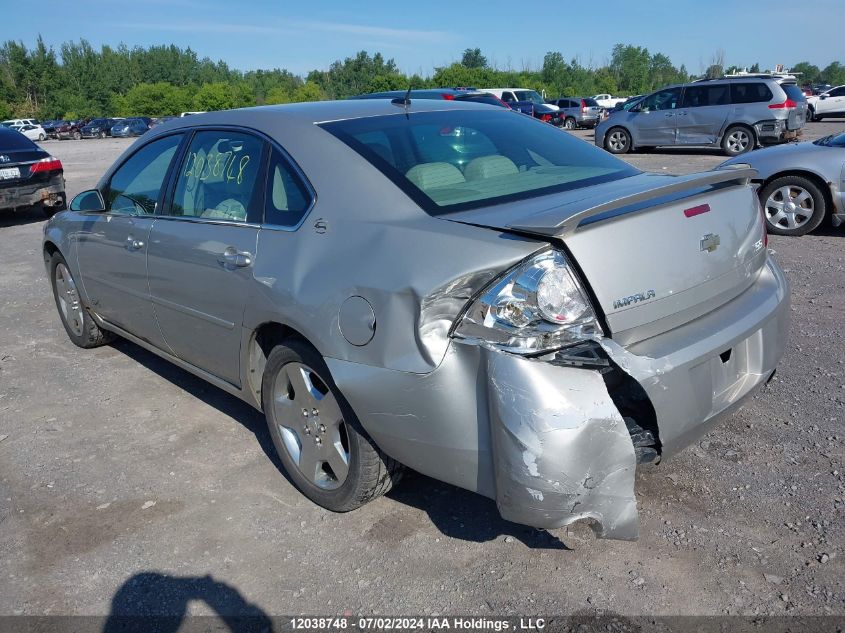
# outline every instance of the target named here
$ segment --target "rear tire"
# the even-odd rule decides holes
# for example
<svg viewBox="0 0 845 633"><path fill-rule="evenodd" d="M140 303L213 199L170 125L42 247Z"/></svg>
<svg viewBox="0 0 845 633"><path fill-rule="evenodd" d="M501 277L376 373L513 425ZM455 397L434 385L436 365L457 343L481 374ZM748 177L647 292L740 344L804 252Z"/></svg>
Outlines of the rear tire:
<svg viewBox="0 0 845 633"><path fill-rule="evenodd" d="M605 137L604 146L606 150L613 154L624 154L630 152L632 143L630 134L626 129L619 127L609 129Z"/></svg>
<svg viewBox="0 0 845 633"><path fill-rule="evenodd" d="M105 139L106 137L106 133L105 131L101 131L99 134L99 138L101 139Z"/></svg>
<svg viewBox="0 0 845 633"><path fill-rule="evenodd" d="M78 131L77 131L73 133L73 139L79 141L77 140L81 140L82 136L80 132Z"/></svg>
<svg viewBox="0 0 845 633"><path fill-rule="evenodd" d="M769 233L787 236L799 236L807 234L819 226L827 214L827 203L822 191L815 182L800 176L785 176L774 180L761 190L760 197Z"/></svg>
<svg viewBox="0 0 845 633"><path fill-rule="evenodd" d="M722 139L721 145L724 152L731 157L740 155L753 150L756 146L756 139L753 131L745 125L733 125L727 129Z"/></svg>
<svg viewBox="0 0 845 633"><path fill-rule="evenodd" d="M286 472L296 487L314 503L334 512L346 512L357 508L389 491L401 478L403 466L383 453L373 442L336 386L321 355L301 339L289 339L273 349L268 356L262 381L262 404L271 437Z"/></svg>
<svg viewBox="0 0 845 633"><path fill-rule="evenodd" d="M55 252L50 258L49 271L54 297L61 321L71 341L79 347L88 349L104 345L112 341L116 337L113 333L100 329L81 301L76 283L64 258L59 252Z"/></svg>
<svg viewBox="0 0 845 633"><path fill-rule="evenodd" d="M45 139L46 138L44 134L42 133L40 133L38 137L39 142L43 142Z"/></svg>
<svg viewBox="0 0 845 633"><path fill-rule="evenodd" d="M570 130L574 130L576 127L576 122L574 118L572 117L567 117L564 122L564 128Z"/></svg>

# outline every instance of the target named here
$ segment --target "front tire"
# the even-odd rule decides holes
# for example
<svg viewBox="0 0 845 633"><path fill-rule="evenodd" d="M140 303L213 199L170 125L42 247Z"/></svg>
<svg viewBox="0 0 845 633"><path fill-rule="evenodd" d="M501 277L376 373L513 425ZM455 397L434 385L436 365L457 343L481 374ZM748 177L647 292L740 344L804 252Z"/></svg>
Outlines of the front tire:
<svg viewBox="0 0 845 633"><path fill-rule="evenodd" d="M773 234L789 236L798 236L805 235L819 226L827 213L826 199L821 190L815 182L800 176L784 176L769 183L760 193L760 199L766 220L768 231Z"/></svg>
<svg viewBox="0 0 845 633"><path fill-rule="evenodd" d="M116 336L112 333L101 329L94 321L81 301L76 283L65 260L60 253L56 252L50 258L49 270L54 297L61 321L71 341L76 345L82 348L92 348L104 345L112 341Z"/></svg>
<svg viewBox="0 0 845 633"><path fill-rule="evenodd" d="M106 137L106 135L105 131L101 131L99 134L99 138L101 139L105 139Z"/></svg>
<svg viewBox="0 0 845 633"><path fill-rule="evenodd" d="M285 470L296 487L314 503L335 512L346 512L357 508L389 491L401 478L403 466L384 454L371 440L335 384L321 355L308 344L298 339L289 339L274 348L268 356L262 382L262 403L271 437Z"/></svg>
<svg viewBox="0 0 845 633"><path fill-rule="evenodd" d="M77 140L81 140L82 136L80 132L78 131L77 131L73 133L73 139L79 141Z"/></svg>
<svg viewBox="0 0 845 633"><path fill-rule="evenodd" d="M631 150L632 140L629 132L623 128L619 127L615 127L610 129L605 137L604 144L606 150L613 154L623 154L627 153Z"/></svg>
<svg viewBox="0 0 845 633"><path fill-rule="evenodd" d="M41 133L40 133L38 137L39 142L42 142L46 139L45 134Z"/></svg>
<svg viewBox="0 0 845 633"><path fill-rule="evenodd" d="M754 149L756 145L755 135L751 129L745 126L740 125L736 125L728 128L725 133L721 145L723 150L729 157L738 156Z"/></svg>

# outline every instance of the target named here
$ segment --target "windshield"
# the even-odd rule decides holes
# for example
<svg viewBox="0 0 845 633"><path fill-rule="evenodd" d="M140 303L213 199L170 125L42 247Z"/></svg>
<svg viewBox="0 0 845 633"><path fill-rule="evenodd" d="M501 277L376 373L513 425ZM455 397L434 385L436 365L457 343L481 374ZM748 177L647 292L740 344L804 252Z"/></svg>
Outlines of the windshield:
<svg viewBox="0 0 845 633"><path fill-rule="evenodd" d="M381 116L323 123L322 127L347 144L390 179L425 210L434 215L534 197L620 179L639 173L634 168L599 149L536 119L509 111L491 110L456 110Z"/></svg>
<svg viewBox="0 0 845 633"><path fill-rule="evenodd" d="M814 144L822 146L837 147L845 147L845 132L837 134L827 136L814 141Z"/></svg>
<svg viewBox="0 0 845 633"><path fill-rule="evenodd" d="M541 96L535 91L531 90L514 90L515 95L519 101L529 101L538 104L543 104L545 103Z"/></svg>

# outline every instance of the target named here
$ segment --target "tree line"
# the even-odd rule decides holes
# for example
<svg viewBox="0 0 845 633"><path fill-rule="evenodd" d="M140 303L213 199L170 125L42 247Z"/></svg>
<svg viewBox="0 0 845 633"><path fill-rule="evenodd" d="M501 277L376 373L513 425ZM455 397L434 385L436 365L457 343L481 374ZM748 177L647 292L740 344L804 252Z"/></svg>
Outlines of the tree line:
<svg viewBox="0 0 845 633"><path fill-rule="evenodd" d="M561 95L578 96L606 93L626 95L644 93L669 83L683 82L692 78L683 65L677 68L666 54L649 52L647 48L624 44L614 45L609 62L600 67L586 66L577 58L568 59L560 52L547 52L540 68L523 67L519 69L493 67L478 48L466 48L460 61L435 69L429 77L401 73L394 60L364 51L331 64L327 70L314 70L301 77L284 69L242 71L230 68L224 61L199 57L192 49L175 46L132 47L103 45L98 51L85 40L65 42L56 51L39 37L32 49L17 41L7 41L0 46L0 118L25 117L76 119L86 116L161 116L188 110L216 110L258 105L345 98L356 94L396 89L456 86L533 88L551 97ZM792 69L805 72L801 80L845 85L845 67L836 61L821 69L803 61ZM721 65L712 63L705 74L721 73Z"/></svg>

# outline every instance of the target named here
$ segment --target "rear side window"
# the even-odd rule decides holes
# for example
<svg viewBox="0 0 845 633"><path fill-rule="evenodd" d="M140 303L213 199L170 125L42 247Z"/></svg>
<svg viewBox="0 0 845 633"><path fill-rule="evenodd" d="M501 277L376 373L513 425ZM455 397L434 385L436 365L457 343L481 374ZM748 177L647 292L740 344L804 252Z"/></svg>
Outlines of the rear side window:
<svg viewBox="0 0 845 633"><path fill-rule="evenodd" d="M509 111L491 110L455 110L362 118L324 123L322 127L347 144L391 180L426 211L434 215L528 198L620 179L640 173L629 165L604 152L531 117L522 116Z"/></svg>
<svg viewBox="0 0 845 633"><path fill-rule="evenodd" d="M464 95L455 97L454 101L464 101L487 104L501 107L503 106L502 102L492 95Z"/></svg>
<svg viewBox="0 0 845 633"><path fill-rule="evenodd" d="M106 198L106 208L108 212L125 215L134 215L155 214L162 186L183 135L171 135L147 144L133 155L117 169L111 177Z"/></svg>
<svg viewBox="0 0 845 633"><path fill-rule="evenodd" d="M765 83L759 82L753 83L734 83L730 85L731 102L735 104L766 102L770 101L773 97L772 92Z"/></svg>
<svg viewBox="0 0 845 633"><path fill-rule="evenodd" d="M294 227L300 222L311 204L311 196L301 179L280 152L274 149L271 157L267 183L267 191L265 197L265 216L264 221L268 224L285 227Z"/></svg>
<svg viewBox="0 0 845 633"><path fill-rule="evenodd" d="M721 105L726 105L730 103L730 88L728 84L716 84L714 85L702 85L690 86L685 88L681 107L697 107Z"/></svg>
<svg viewBox="0 0 845 633"><path fill-rule="evenodd" d="M187 217L240 222L260 222L262 215L260 205L261 189L259 175L262 171L262 157L264 149L264 141L248 134L227 130L208 130L196 133L191 142L184 162L180 168L172 204L169 215Z"/></svg>

